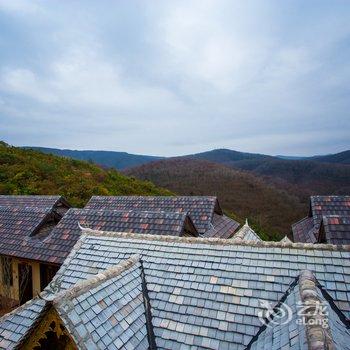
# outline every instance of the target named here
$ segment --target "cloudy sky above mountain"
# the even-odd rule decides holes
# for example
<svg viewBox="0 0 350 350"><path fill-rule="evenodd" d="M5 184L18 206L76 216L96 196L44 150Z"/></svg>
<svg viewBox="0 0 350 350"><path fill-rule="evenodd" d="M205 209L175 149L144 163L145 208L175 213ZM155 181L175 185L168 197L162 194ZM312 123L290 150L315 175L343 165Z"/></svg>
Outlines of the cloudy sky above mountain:
<svg viewBox="0 0 350 350"><path fill-rule="evenodd" d="M56 1L0 0L0 139L15 145L31 145L66 148L119 150L137 153L161 155L177 155L224 147L238 150L273 154L306 155L336 152L350 148L350 1L294 0L276 1L205 1Z"/></svg>

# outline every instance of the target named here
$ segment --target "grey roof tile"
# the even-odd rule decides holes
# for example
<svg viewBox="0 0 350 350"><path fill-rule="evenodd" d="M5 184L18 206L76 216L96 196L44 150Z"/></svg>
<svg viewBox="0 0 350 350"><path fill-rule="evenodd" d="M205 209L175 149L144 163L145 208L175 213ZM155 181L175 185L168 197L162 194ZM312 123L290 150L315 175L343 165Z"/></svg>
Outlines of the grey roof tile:
<svg viewBox="0 0 350 350"><path fill-rule="evenodd" d="M92 209L103 209L128 211L133 210L141 211L145 210L150 211L178 212L183 213L188 213L199 233L207 237L230 238L239 226L237 222L224 215L216 197L208 196L131 196L93 196L87 204L85 208Z"/></svg>

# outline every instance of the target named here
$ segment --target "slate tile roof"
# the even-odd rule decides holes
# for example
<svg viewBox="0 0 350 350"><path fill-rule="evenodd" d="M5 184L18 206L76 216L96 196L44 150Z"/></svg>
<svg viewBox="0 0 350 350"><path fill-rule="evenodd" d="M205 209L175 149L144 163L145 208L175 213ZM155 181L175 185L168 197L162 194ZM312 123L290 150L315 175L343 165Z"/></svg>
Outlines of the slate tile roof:
<svg viewBox="0 0 350 350"><path fill-rule="evenodd" d="M248 349L266 350L273 349L339 349L346 350L350 349L350 322L341 317L341 312L334 304L331 299L324 297L329 294L321 287L311 271L304 270L291 285L281 300L277 310L269 316L253 341L249 344ZM287 322L288 318L292 321Z"/></svg>
<svg viewBox="0 0 350 350"><path fill-rule="evenodd" d="M330 215L325 215L322 219L321 227L320 231L319 242L326 242L332 244L350 244L350 216Z"/></svg>
<svg viewBox="0 0 350 350"><path fill-rule="evenodd" d="M211 229L210 229L203 234L203 237L209 237L222 238L226 239L232 237L239 226L239 223L224 215L219 215L215 213L213 215L212 225Z"/></svg>
<svg viewBox="0 0 350 350"><path fill-rule="evenodd" d="M60 294L54 298L53 304L79 349L91 348L98 349L148 349L147 329L142 289L141 266L138 255L125 260L121 265L114 266L87 281L78 284L73 288Z"/></svg>
<svg viewBox="0 0 350 350"><path fill-rule="evenodd" d="M42 256L42 249L43 243L36 234L48 221L59 219L56 213L50 208L20 207L0 207L0 254L4 255L36 260L41 260Z"/></svg>
<svg viewBox="0 0 350 350"><path fill-rule="evenodd" d="M0 207L0 254L59 264L63 262L80 236L80 230L79 225L93 229L123 232L162 234L181 236L185 235L199 236L190 218L184 213L146 212L137 212L133 211L125 212L106 210L70 209L52 230L49 235L42 240L37 239L35 233L53 214L50 208L44 209L29 207L20 208L12 207L8 208Z"/></svg>
<svg viewBox="0 0 350 350"><path fill-rule="evenodd" d="M275 304L284 296L286 291L303 269L312 270L320 284L327 292L343 315L350 317L350 246L341 246L268 242L251 242L206 238L185 238L124 233L112 233L86 230L62 266L54 280L61 290L68 290L80 281L85 280L131 257L135 254L140 254L151 308L152 323L157 349L181 349L186 347L220 349L245 349L262 327L258 316L264 309L259 300ZM343 327L336 319L336 327Z"/></svg>
<svg viewBox="0 0 350 350"><path fill-rule="evenodd" d="M314 220L314 225L319 226L321 222L323 215L335 215L350 216L350 196L311 196L311 206L312 216Z"/></svg>
<svg viewBox="0 0 350 350"><path fill-rule="evenodd" d="M79 349L149 349L143 292L142 290L143 284L139 256L134 256L87 280L81 281L72 288L57 294L46 294L45 299L36 298L0 319L0 349L13 349L17 347L30 337L31 333L35 333L35 328L46 313L53 306L61 319L62 323L73 339Z"/></svg>
<svg viewBox="0 0 350 350"><path fill-rule="evenodd" d="M284 349L296 350L297 349L308 349L306 332L304 325L298 323L298 305L301 301L298 285L294 285L291 291L287 294L286 299L280 309L286 312L288 306L292 312L291 315L291 321L284 323L287 318L282 320L282 322L272 320L260 328L261 332L249 345L246 349L259 350ZM278 317L273 314L272 316Z"/></svg>
<svg viewBox="0 0 350 350"><path fill-rule="evenodd" d="M22 207L33 207L37 208L48 209L48 208L57 210L62 215L70 206L68 202L61 196L57 195L0 195L0 206L7 207L13 207L17 208Z"/></svg>
<svg viewBox="0 0 350 350"><path fill-rule="evenodd" d="M222 235L225 239L236 228L240 225L234 221L224 216L216 197L206 196L104 196L93 196L87 204L85 208L92 209L130 210L168 211L171 212L184 212L188 213L200 234L204 234L207 230L211 232L206 235L218 236L219 229L215 229L215 224L222 228Z"/></svg>
<svg viewBox="0 0 350 350"><path fill-rule="evenodd" d="M129 211L127 212L108 210L76 209L70 209L55 228L50 236L45 241L51 256L55 258L54 261L58 263L62 263L80 236L81 231L78 225L92 229L125 232L161 234L182 236L183 235L198 235L189 217L184 213L146 212Z"/></svg>
<svg viewBox="0 0 350 350"><path fill-rule="evenodd" d="M350 216L350 196L310 196L310 205L309 216L292 225L293 237L295 242L317 242L322 218L325 215L331 215Z"/></svg>
<svg viewBox="0 0 350 350"><path fill-rule="evenodd" d="M29 301L21 306L10 313L5 315L0 318L0 349L14 349L25 338L28 333L40 320L43 314L46 310L46 302L40 298L36 298Z"/></svg>
<svg viewBox="0 0 350 350"><path fill-rule="evenodd" d="M304 218L298 222L292 225L293 236L294 242L296 242L315 243L317 239L316 236L316 231L314 225L313 218L311 217L306 217Z"/></svg>
<svg viewBox="0 0 350 350"><path fill-rule="evenodd" d="M257 234L249 225L247 219L244 225L233 237L233 239L237 240L254 241L262 241L260 237Z"/></svg>

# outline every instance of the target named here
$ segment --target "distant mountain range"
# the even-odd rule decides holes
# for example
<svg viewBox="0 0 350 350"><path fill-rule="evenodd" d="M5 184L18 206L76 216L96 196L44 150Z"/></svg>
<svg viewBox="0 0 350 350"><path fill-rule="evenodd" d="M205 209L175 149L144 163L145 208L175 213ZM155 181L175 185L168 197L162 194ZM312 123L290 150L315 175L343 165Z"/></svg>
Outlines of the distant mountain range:
<svg viewBox="0 0 350 350"><path fill-rule="evenodd" d="M40 151L47 154L51 154L75 159L79 160L83 160L95 163L104 167L113 168L120 170L140 165L165 158L163 157L151 156L145 155L140 155L132 154L124 152L106 151L84 150L78 150L62 149L39 147L33 147L29 146L24 148L36 150Z"/></svg>
<svg viewBox="0 0 350 350"><path fill-rule="evenodd" d="M350 151L348 150L349 151L344 151L339 153L333 154L316 156L308 157L288 156L279 155L275 157L289 160L312 160L322 162L333 163L346 164L350 164Z"/></svg>
<svg viewBox="0 0 350 350"><path fill-rule="evenodd" d="M130 154L126 152L91 150L77 150L50 148L27 146L28 147L22 147L40 151L44 153L67 157L75 159L93 162L102 166L115 168L121 170L159 160L166 159L166 157L145 155ZM309 157L289 156L277 155L279 156L273 156L261 154L241 152L227 149L217 149L206 152L182 156L184 158L191 158L202 159L222 164L230 165L233 162L251 160L274 160L282 159L285 160L310 160L319 162L323 162L345 164L350 164L350 150L334 154Z"/></svg>

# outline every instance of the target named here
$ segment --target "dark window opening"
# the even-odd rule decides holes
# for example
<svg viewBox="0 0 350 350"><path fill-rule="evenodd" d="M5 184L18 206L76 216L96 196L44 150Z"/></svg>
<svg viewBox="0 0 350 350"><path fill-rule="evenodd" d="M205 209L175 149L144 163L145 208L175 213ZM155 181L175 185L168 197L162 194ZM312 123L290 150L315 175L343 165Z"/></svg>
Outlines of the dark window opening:
<svg viewBox="0 0 350 350"><path fill-rule="evenodd" d="M41 290L45 290L44 289L52 280L57 272L59 268L59 267L51 265L41 264L40 265L40 280Z"/></svg>
<svg viewBox="0 0 350 350"><path fill-rule="evenodd" d="M46 238L52 231L58 223L60 221L61 217L57 215L53 214L48 217L43 224L34 231L31 235L31 237L42 240Z"/></svg>
<svg viewBox="0 0 350 350"><path fill-rule="evenodd" d="M19 263L18 265L19 285L19 298L20 304L22 304L29 300L33 298L33 290L32 271L32 266L25 263Z"/></svg>
<svg viewBox="0 0 350 350"><path fill-rule="evenodd" d="M5 286L13 286L13 269L12 258L2 256L1 259L2 277L2 281Z"/></svg>

